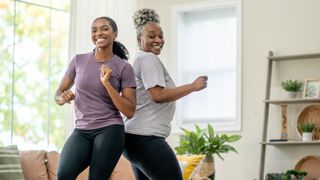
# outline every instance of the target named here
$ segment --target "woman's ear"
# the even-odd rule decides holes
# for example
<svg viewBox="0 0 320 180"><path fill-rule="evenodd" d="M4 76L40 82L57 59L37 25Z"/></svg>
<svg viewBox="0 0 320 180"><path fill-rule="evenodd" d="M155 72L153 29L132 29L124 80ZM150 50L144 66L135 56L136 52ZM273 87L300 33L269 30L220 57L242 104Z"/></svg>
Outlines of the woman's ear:
<svg viewBox="0 0 320 180"><path fill-rule="evenodd" d="M137 41L140 46L141 40L141 36L137 36Z"/></svg>
<svg viewBox="0 0 320 180"><path fill-rule="evenodd" d="M115 35L114 40L117 38L118 32L114 32L114 37Z"/></svg>

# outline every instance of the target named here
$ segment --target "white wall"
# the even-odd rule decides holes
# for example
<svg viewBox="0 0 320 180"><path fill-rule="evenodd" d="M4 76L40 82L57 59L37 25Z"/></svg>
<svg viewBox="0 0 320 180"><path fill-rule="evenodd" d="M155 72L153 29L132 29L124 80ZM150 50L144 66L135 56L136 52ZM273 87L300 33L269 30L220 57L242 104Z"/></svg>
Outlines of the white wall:
<svg viewBox="0 0 320 180"><path fill-rule="evenodd" d="M265 96L267 65L266 57L269 50L274 51L276 55L299 54L320 52L320 12L317 7L320 7L320 1L316 0L303 1L299 0L242 0L243 13L242 26L243 35L242 50L242 128L241 132L236 132L243 136L240 142L234 143L239 153L231 153L224 155L225 161L216 158L216 179L229 180L247 180L258 179L261 146L259 144L262 137L262 127L264 108L263 100ZM306 155L313 154L320 155L319 146L291 146L279 147L267 146L266 172L279 172L294 168L297 161ZM160 16L165 38L167 42L162 53L161 58L168 70L172 72L172 67L170 67L172 48L169 43L171 38L170 32L171 28L171 6L175 5L194 2L198 2L201 0L138 0L138 8L147 7L156 9ZM308 62L294 62L290 64L282 64L276 67L274 72L275 76L273 84L273 96L280 97L284 95L280 87L280 81L287 79L298 79L303 81L305 78L312 77L320 78L320 62L312 61ZM273 130L269 131L270 138L280 138L280 107L271 105L271 110L272 114L269 122ZM290 137L297 137L294 127L294 124L297 114L302 108L294 106L289 108L290 112L289 117ZM174 147L177 140L177 135L172 134L167 141Z"/></svg>

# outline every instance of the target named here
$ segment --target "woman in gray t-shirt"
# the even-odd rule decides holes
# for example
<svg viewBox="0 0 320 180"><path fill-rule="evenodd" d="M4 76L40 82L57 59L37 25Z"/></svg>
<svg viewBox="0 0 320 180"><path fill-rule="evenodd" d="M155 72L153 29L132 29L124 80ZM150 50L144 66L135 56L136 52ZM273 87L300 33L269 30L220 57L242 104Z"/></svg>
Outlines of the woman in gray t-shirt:
<svg viewBox="0 0 320 180"><path fill-rule="evenodd" d="M89 180L100 180L109 178L124 148L124 130L123 121L120 112L127 117L131 118L135 112L136 100L136 94L135 89L136 85L132 66L127 62L128 56L126 48L121 44L115 40L117 36L117 25L110 17L100 17L93 21L91 29L91 38L96 47L93 52L82 54L78 54L72 59L62 80L57 90L55 99L58 105L62 105L74 100L74 104L76 119L75 128L71 135L65 143L61 153L57 174L57 180L74 180L86 167L90 166L89 175ZM75 94L70 90L75 83Z"/></svg>
<svg viewBox="0 0 320 180"><path fill-rule="evenodd" d="M124 153L127 159L131 161L135 176L139 180L151 179L154 180L182 180L182 174L174 152L166 142L165 139L170 134L171 126L170 124L173 119L175 108L175 101L193 92L203 90L207 85L207 76L201 76L191 83L176 87L172 79L158 57L161 52L164 42L163 33L159 24L159 17L154 10L148 9L141 9L136 12L134 19L137 32L137 38L140 50L134 58L133 67L136 78L137 88L137 104L136 111L133 117L125 119L126 143Z"/></svg>

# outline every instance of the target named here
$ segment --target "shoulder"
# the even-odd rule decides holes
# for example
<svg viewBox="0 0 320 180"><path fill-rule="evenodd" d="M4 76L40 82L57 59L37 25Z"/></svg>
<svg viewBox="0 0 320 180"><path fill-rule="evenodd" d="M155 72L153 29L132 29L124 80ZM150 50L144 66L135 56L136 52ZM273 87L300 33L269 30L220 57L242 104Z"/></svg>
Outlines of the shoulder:
<svg viewBox="0 0 320 180"><path fill-rule="evenodd" d="M129 71L131 72L132 71L133 73L133 68L131 64L127 61L123 59L122 60L119 56L115 55L112 60L111 64L110 65L114 67L121 73Z"/></svg>
<svg viewBox="0 0 320 180"><path fill-rule="evenodd" d="M76 54L72 59L73 62L76 63L85 61L89 60L92 55L92 52L90 52L88 53Z"/></svg>
<svg viewBox="0 0 320 180"><path fill-rule="evenodd" d="M76 54L75 57L77 59L87 59L91 57L92 56L92 52L90 52L86 53Z"/></svg>
<svg viewBox="0 0 320 180"><path fill-rule="evenodd" d="M141 63L146 64L144 63L151 64L161 64L160 60L157 55L156 55L152 53L141 51L139 51L135 56L133 62L136 65L143 64Z"/></svg>
<svg viewBox="0 0 320 180"><path fill-rule="evenodd" d="M140 51L136 53L135 58L136 59L143 59L141 60L148 59L152 59L157 60L160 58L156 57L158 56L150 52L149 52Z"/></svg>
<svg viewBox="0 0 320 180"><path fill-rule="evenodd" d="M124 67L131 66L131 65L127 60L123 59L122 60L119 56L115 55L114 54L113 61L119 66Z"/></svg>

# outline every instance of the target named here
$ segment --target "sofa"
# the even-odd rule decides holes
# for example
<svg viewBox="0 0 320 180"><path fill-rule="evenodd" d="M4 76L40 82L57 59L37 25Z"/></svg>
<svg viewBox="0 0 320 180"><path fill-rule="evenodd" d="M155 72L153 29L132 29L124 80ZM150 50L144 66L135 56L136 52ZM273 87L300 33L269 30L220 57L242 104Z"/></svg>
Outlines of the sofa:
<svg viewBox="0 0 320 180"><path fill-rule="evenodd" d="M20 151L20 160L25 180L56 180L56 170L58 165L60 154L55 151L33 150L26 151ZM122 156L121 156L109 180L135 180L129 161ZM76 180L87 180L88 174L88 168L78 176Z"/></svg>

